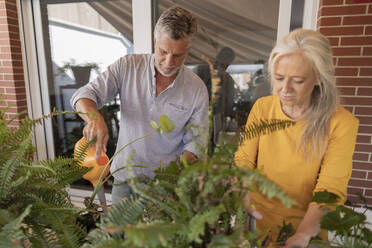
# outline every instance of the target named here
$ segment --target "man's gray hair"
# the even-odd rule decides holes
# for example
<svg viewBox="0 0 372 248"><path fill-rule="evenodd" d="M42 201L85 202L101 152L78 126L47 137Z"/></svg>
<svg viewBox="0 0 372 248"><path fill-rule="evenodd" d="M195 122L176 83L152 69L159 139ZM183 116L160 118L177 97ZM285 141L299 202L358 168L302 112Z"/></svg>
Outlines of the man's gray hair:
<svg viewBox="0 0 372 248"><path fill-rule="evenodd" d="M197 30L197 24L196 20L190 12L178 6L174 6L164 11L159 18L156 24L154 31L155 38L159 38L160 34L165 34L170 38L176 40L182 39L186 40L190 40L195 34Z"/></svg>

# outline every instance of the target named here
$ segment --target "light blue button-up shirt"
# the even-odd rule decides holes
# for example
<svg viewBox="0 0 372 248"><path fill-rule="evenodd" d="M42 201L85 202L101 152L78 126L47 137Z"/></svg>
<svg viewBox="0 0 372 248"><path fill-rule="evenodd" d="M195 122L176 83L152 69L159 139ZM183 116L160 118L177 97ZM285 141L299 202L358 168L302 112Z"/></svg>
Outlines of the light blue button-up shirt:
<svg viewBox="0 0 372 248"><path fill-rule="evenodd" d="M77 90L71 98L71 104L74 108L76 102L82 98L87 98L96 102L98 108L111 101L119 94L121 115L117 150L133 140L153 130L150 120L158 122L161 115L165 114L174 122L175 128L172 132L164 134L155 133L130 145L119 153L114 159L111 165L111 172L116 179L124 181L132 176L143 175L154 177L153 168L168 164L176 159L185 149L198 155L201 154L195 141L201 142L202 140L196 132L185 131L184 127L189 124L201 127L207 134L208 124L208 95L206 87L200 78L185 66L181 67L176 78L172 84L156 97L156 85L154 61L154 55L148 54L134 54L124 56L111 65L93 81ZM152 168L134 167L117 171L121 167L126 166L127 159L134 150L133 163L137 165L144 165Z"/></svg>

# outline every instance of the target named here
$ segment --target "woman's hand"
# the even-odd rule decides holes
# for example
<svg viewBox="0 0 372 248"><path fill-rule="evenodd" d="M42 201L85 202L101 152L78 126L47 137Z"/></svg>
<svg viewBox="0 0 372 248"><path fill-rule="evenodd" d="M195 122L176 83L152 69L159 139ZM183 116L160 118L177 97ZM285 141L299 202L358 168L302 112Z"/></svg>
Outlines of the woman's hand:
<svg viewBox="0 0 372 248"><path fill-rule="evenodd" d="M310 238L305 235L303 235L300 233L298 234L296 233L287 240L285 244L284 248L301 247L307 247L309 242Z"/></svg>
<svg viewBox="0 0 372 248"><path fill-rule="evenodd" d="M254 218L259 220L263 218L261 214L262 213L259 213L256 209L252 208L250 202L250 197L248 192L244 197L244 206L250 215L252 215Z"/></svg>

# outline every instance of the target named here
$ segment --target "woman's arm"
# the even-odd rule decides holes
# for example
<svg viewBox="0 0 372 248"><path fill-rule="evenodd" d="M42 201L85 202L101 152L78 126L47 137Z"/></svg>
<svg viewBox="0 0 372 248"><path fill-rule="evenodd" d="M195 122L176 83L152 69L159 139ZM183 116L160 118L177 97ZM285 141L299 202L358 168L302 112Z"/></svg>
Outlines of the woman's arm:
<svg viewBox="0 0 372 248"><path fill-rule="evenodd" d="M320 226L320 222L322 218L325 213L325 210L321 208L319 204L314 204L309 206L304 217L301 222L297 229L296 233L292 236L286 241L285 248L300 247L307 247L308 244L311 238L316 236L321 230Z"/></svg>

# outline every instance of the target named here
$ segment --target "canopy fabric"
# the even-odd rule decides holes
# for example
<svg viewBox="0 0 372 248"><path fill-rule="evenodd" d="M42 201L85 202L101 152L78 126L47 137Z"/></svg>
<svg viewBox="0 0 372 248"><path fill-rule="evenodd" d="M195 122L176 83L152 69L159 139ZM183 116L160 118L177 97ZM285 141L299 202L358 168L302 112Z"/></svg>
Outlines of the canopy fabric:
<svg viewBox="0 0 372 248"><path fill-rule="evenodd" d="M187 0L158 0L158 13L162 13L166 9L176 4L187 9L194 14L198 21L198 31L193 43L186 64L198 64L203 63L202 54L213 62L219 50L224 47L229 47L233 49L236 54L233 64L252 64L266 59L275 43L277 30L279 4L279 0ZM131 4L132 0L115 0L111 1L90 2L89 4L128 39L132 41L133 34L132 25L132 11Z"/></svg>

